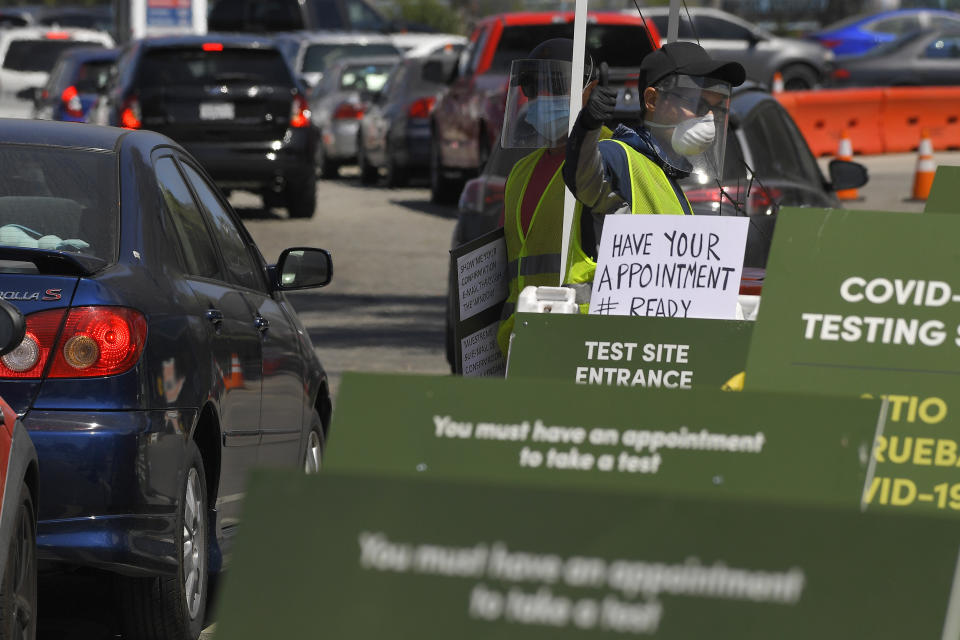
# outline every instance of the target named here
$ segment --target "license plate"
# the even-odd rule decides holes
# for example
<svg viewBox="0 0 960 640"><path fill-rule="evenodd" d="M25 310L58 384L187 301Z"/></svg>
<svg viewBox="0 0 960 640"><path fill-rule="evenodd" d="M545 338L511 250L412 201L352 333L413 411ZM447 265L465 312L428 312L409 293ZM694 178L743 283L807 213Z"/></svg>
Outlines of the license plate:
<svg viewBox="0 0 960 640"><path fill-rule="evenodd" d="M201 120L228 120L235 118L235 105L232 103L200 103L199 116Z"/></svg>

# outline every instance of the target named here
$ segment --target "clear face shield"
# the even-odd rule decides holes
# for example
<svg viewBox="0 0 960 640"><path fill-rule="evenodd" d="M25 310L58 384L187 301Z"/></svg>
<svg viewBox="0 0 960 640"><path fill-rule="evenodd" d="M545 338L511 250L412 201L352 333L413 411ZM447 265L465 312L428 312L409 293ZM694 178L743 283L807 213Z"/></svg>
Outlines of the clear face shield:
<svg viewBox="0 0 960 640"><path fill-rule="evenodd" d="M714 184L722 175L731 90L730 84L721 80L683 75L671 75L653 86L658 91L655 109L646 113L644 125L659 142L665 163L679 171L688 172L702 184Z"/></svg>
<svg viewBox="0 0 960 640"><path fill-rule="evenodd" d="M567 61L534 59L520 59L512 61L510 78L501 137L501 146L505 148L554 148L564 143L568 132L571 77L571 63Z"/></svg>

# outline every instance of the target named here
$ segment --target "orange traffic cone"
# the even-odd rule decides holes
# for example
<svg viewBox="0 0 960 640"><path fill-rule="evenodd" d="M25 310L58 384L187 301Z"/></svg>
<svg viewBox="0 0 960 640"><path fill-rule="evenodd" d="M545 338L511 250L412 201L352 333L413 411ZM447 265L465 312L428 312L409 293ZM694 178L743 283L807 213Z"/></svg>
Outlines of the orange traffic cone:
<svg viewBox="0 0 960 640"><path fill-rule="evenodd" d="M784 83L782 75L780 71L776 71L773 76L772 87L772 93L781 93L785 91Z"/></svg>
<svg viewBox="0 0 960 640"><path fill-rule="evenodd" d="M925 129L921 131L921 138L918 150L918 157L912 191L912 198L915 200L925 200L928 198L936 170L936 163L933 156L933 146L928 131Z"/></svg>
<svg viewBox="0 0 960 640"><path fill-rule="evenodd" d="M242 387L244 386L244 379L241 364L237 354L232 354L231 361L231 371L229 376L224 381L224 385L226 389L230 389Z"/></svg>
<svg viewBox="0 0 960 640"><path fill-rule="evenodd" d="M845 129L841 136L836 157L838 160L851 161L853 157L852 143ZM837 198L841 200L856 200L860 197L856 188L835 191Z"/></svg>

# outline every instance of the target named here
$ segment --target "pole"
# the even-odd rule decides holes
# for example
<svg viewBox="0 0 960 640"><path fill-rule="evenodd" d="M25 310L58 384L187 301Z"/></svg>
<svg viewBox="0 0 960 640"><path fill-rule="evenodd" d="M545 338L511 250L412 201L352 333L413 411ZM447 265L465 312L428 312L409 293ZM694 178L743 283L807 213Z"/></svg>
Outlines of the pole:
<svg viewBox="0 0 960 640"><path fill-rule="evenodd" d="M582 104L582 91L583 65L585 49L585 35L587 19L587 8L588 0L576 0L575 9L572 65L568 133L572 128ZM564 200L561 251L560 285L562 285L565 277L570 239L570 234L576 201L570 190L566 188Z"/></svg>
<svg viewBox="0 0 960 640"><path fill-rule="evenodd" d="M679 16L680 4L681 0L670 0L668 19L667 42L675 42L678 38Z"/></svg>

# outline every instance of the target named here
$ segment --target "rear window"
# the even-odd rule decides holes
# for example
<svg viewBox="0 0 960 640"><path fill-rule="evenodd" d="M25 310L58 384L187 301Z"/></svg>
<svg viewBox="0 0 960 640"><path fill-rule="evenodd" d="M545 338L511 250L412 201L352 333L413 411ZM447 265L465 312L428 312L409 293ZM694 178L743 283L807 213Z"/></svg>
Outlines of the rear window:
<svg viewBox="0 0 960 640"><path fill-rule="evenodd" d="M65 50L79 46L90 47L103 47L100 43L94 42L70 40L14 40L10 44L3 62L2 68L15 71L38 72L49 72L54 66L60 54Z"/></svg>
<svg viewBox="0 0 960 640"><path fill-rule="evenodd" d="M115 170L116 158L115 153L21 145L1 145L0 150L0 245L58 250L94 256L112 262L116 260L118 215Z"/></svg>
<svg viewBox="0 0 960 640"><path fill-rule="evenodd" d="M81 93L96 93L104 89L110 79L113 62L109 61L91 61L80 64L73 81L73 86Z"/></svg>
<svg viewBox="0 0 960 640"><path fill-rule="evenodd" d="M288 67L279 51L258 49L228 49L208 52L192 47L188 49L153 49L146 52L140 66L139 78L153 86L186 85L200 85L215 82L250 82L266 84L293 84Z"/></svg>
<svg viewBox="0 0 960 640"><path fill-rule="evenodd" d="M305 52L301 72L323 72L337 59L343 57L355 57L389 55L400 55L398 48L391 44L386 43L380 44L318 44L309 46Z"/></svg>
<svg viewBox="0 0 960 640"><path fill-rule="evenodd" d="M208 27L210 31L256 31L261 32L298 30L305 27L298 0L220 0L211 7L208 17Z"/></svg>
<svg viewBox="0 0 960 640"><path fill-rule="evenodd" d="M586 28L586 45L596 61L616 61L615 67L639 67L644 56L651 51L651 45L644 28L639 25L610 25L588 24ZM512 61L519 58L526 58L536 44L552 38L573 38L573 23L561 24L513 26L504 28L490 68L494 72L508 72Z"/></svg>
<svg viewBox="0 0 960 640"><path fill-rule="evenodd" d="M339 88L347 90L354 89L359 90L378 91L382 89L394 65L385 64L369 65L352 65L345 67L340 77Z"/></svg>

